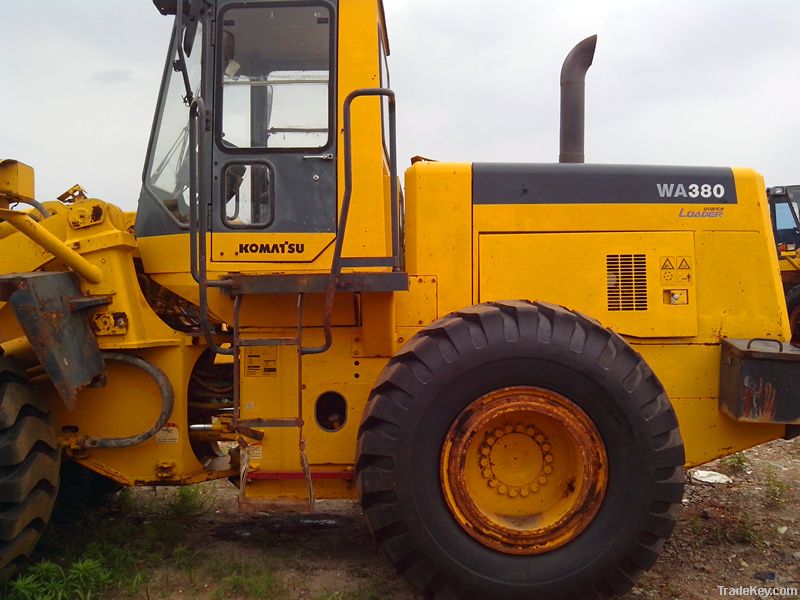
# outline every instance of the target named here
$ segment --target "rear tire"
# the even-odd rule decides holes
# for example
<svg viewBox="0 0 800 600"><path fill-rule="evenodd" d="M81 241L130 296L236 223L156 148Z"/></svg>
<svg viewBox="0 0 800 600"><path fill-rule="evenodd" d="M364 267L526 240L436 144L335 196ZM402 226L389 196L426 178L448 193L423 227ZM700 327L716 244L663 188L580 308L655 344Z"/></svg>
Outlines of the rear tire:
<svg viewBox="0 0 800 600"><path fill-rule="evenodd" d="M7 580L18 570L21 563L31 553L51 515L58 489L60 458L52 418L45 403L35 398L24 376L5 359L0 358L0 582Z"/></svg>
<svg viewBox="0 0 800 600"><path fill-rule="evenodd" d="M368 526L388 557L417 590L426 595L452 594L460 598L608 598L631 589L641 573L653 566L673 528L682 499L684 451L675 415L663 387L641 357L618 335L583 316L555 306L518 302L477 305L439 320L417 334L389 361L372 393L359 433L358 476L362 505ZM512 413L504 430L518 439L503 444L504 462L494 471L509 474L509 465L525 467L510 472L509 480L531 475L531 455L547 458L523 495L517 487L511 501L511 484L501 492L500 507L534 497L537 479L555 478L566 463L567 483L555 484L575 501L565 507L553 499L549 513L534 511L503 521L503 513L485 509L499 502L484 489L502 484L467 472L471 461L484 465L485 454L494 452L493 428L503 421L504 398L521 390L531 401L522 412ZM548 405L550 393L590 424L571 428L579 432L569 442L570 426L551 437L539 435L552 425L535 407ZM455 499L449 487L454 481L449 464L465 464L466 500ZM464 430L488 405L491 426L486 430ZM588 492L580 499L581 484L573 485L570 473L589 475ZM569 526L560 528L559 509L576 516ZM537 541L538 523L549 517L549 529ZM585 458L593 454L603 458L590 468ZM559 435L568 441L559 448L553 440ZM470 447L464 440L473 437L481 446ZM602 490L602 501L596 502L593 490Z"/></svg>
<svg viewBox="0 0 800 600"><path fill-rule="evenodd" d="M792 288L787 292L785 297L786 301L790 327L791 331L791 340L794 345L800 343L800 285L799 285Z"/></svg>

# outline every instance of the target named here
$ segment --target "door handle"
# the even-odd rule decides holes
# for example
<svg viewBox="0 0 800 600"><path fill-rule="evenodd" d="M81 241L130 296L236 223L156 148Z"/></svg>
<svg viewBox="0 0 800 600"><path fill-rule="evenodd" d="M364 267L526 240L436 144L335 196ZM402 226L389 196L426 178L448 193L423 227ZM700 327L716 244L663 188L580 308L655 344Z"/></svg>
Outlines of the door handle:
<svg viewBox="0 0 800 600"><path fill-rule="evenodd" d="M315 155L306 155L302 157L305 160L312 159L316 159L321 160L330 161L334 160L334 155L331 153L325 153L327 154Z"/></svg>

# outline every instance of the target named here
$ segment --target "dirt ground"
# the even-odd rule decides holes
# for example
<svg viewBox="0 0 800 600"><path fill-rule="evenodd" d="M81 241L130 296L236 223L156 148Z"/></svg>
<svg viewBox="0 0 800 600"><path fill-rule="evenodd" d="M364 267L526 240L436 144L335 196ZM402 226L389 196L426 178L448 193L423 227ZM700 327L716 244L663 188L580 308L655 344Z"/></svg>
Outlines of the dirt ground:
<svg viewBox="0 0 800 600"><path fill-rule="evenodd" d="M637 587L625 596L625 600L644 599L708 600L714 598L748 595L752 597L800 597L800 593L791 591L800 588L800 516L797 505L800 476L800 439L791 441L779 440L701 467L728 474L734 481L729 484L707 484L692 482L687 485L683 509L677 526L654 569L643 576ZM749 593L751 586L755 586L755 594Z"/></svg>
<svg viewBox="0 0 800 600"><path fill-rule="evenodd" d="M183 491L145 489L120 493L110 504L79 513L79 517L60 514L49 527L34 562L47 559L66 569L81 557L96 557L112 575L99 595L105 598L169 599L190 598L217 600L239 598L333 600L414 600L418 598L385 560L366 530L355 505L348 503L320 503L318 512L311 515L275 515L239 512L236 507L236 490L226 482L217 482ZM734 481L724 484L689 482L680 521L655 568L644 576L637 587L625 596L625 600L704 600L735 595L719 588L763 588L761 597L767 597L767 588L800 587L800 518L796 506L800 473L800 441L778 441L703 467L728 474Z"/></svg>

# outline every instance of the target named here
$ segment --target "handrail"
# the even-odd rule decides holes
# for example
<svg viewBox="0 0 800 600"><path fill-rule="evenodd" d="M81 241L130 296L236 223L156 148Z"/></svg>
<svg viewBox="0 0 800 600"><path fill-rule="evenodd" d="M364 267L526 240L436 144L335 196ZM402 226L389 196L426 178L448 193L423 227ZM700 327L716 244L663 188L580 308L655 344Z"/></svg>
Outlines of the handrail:
<svg viewBox="0 0 800 600"><path fill-rule="evenodd" d="M396 139L396 101L394 91L386 88L364 88L352 91L346 98L344 104L344 121L343 125L345 186L334 258L340 264L334 265L340 272L342 265L342 260L346 263L347 259L341 257L349 208L352 196L352 104L357 98L378 96L387 98L389 103L389 157L390 177L392 248L392 266L395 271L400 271L399 208Z"/></svg>
<svg viewBox="0 0 800 600"><path fill-rule="evenodd" d="M201 327L210 349L218 354L227 355L235 355L235 347L224 348L217 344L209 319L208 294L208 287L222 288L231 284L230 280L221 280L209 281L207 274L207 236L208 228L206 203L200 210L198 205L201 199L207 199L205 191L206 180L202 166L205 155L205 137L200 130L201 124L206 118L205 101L199 96L191 102L189 114L190 123L189 128L189 168L190 172L189 191L189 208L190 268L192 276L199 285L199 318Z"/></svg>
<svg viewBox="0 0 800 600"><path fill-rule="evenodd" d="M342 254L352 194L352 103L359 97L386 97L389 101L390 147L390 176L392 247L392 257L389 265L395 271L399 271L401 267L399 232L399 203L397 183L396 136L396 105L394 91L384 88L364 88L352 91L345 99L343 108L344 114L343 132L344 140L344 156L345 186L335 245L323 308L323 324L324 342L321 346L305 348L300 346L300 354L320 354L325 352L332 346L332 331L331 327L333 307L337 284L343 267L350 266L380 266L386 257L360 258L353 259L352 265Z"/></svg>

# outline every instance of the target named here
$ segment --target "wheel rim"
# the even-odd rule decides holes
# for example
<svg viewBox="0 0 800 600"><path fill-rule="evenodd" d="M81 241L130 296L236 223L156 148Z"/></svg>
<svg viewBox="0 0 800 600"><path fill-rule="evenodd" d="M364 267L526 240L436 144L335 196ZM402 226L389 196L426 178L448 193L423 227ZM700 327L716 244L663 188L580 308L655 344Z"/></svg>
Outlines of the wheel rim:
<svg viewBox="0 0 800 600"><path fill-rule="evenodd" d="M441 456L440 477L447 505L460 526L470 535L485 546L510 554L532 555L550 551L567 543L576 537L589 525L599 509L605 493L608 473L606 451L599 432L583 410L564 396L551 391L533 387L513 387L490 392L470 404L454 422L445 439Z"/></svg>

